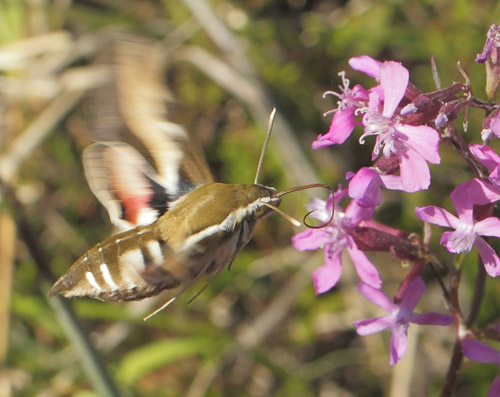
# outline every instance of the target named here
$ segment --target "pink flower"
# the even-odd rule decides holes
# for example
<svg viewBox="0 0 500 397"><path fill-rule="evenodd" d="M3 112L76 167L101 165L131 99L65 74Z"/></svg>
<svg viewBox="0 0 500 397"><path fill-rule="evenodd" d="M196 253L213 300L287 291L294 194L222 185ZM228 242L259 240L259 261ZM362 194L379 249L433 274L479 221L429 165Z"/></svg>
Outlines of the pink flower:
<svg viewBox="0 0 500 397"><path fill-rule="evenodd" d="M377 270L362 251L358 247L350 233L354 228L364 220L370 219L373 215L375 209L359 207L354 200L348 205L345 211L339 206L339 202L346 196L347 191L338 189L334 197L330 196L327 202L317 198L312 200L308 207L312 211L311 216L323 222L327 222L330 218L332 210L334 208L334 216L332 222L320 229L310 229L295 235L292 239L293 246L300 251L307 250L313 250L324 247L325 251L325 264L314 271L313 280L316 294L324 293L334 287L340 279L342 268L342 251L346 249L361 280L376 288L380 288L381 282Z"/></svg>
<svg viewBox="0 0 500 397"><path fill-rule="evenodd" d="M338 73L341 76L343 85L339 87L341 92L340 94L333 91L326 91L323 96L332 95L339 97L338 108L325 113L325 115L335 112L329 130L326 134L318 136L316 140L312 144L312 149L317 149L335 144L342 144L351 134L356 124L355 117L355 113L358 108L365 106L368 100L368 91L358 84L351 89L349 87L349 80L345 78L345 72Z"/></svg>
<svg viewBox="0 0 500 397"><path fill-rule="evenodd" d="M358 85L351 90L349 86L349 81L342 75L343 85L341 94L328 92L339 97L339 105L327 134L318 137L313 144L314 149L329 145L342 143L349 137L357 123L356 116L363 115L362 121L364 133L359 140L362 144L367 136L376 136L372 157L372 161L382 156L388 159L392 157L396 157L399 165L401 184L401 189L407 192L412 192L427 189L430 183L430 173L427 162L438 164L440 160L438 148L440 138L438 132L432 128L424 125L412 125L403 123L401 115L396 111L405 94L409 80L409 72L399 63L392 61L382 63L367 56L363 56L349 59L349 64L353 68L379 80L380 84L367 90Z"/></svg>
<svg viewBox="0 0 500 397"><path fill-rule="evenodd" d="M364 111L363 123L364 127L364 133L359 140L362 144L365 138L372 135L377 136L372 156L373 161L380 155L387 158L394 156L398 157L402 186L404 191L411 192L427 189L430 183L430 173L427 162L438 164L440 160L439 151L439 133L432 128L424 125L417 126L401 123L401 117L396 114L396 110L405 93L409 79L409 73L400 63L389 61L381 64L379 76L383 97L373 90L370 94L369 105Z"/></svg>
<svg viewBox="0 0 500 397"><path fill-rule="evenodd" d="M477 249L489 276L496 277L500 275L500 259L493 249L481 236L487 236L500 237L500 219L492 216L478 221L474 220L474 204L485 204L495 200L491 200L498 196L484 181L473 179L458 186L451 194L451 200L457 212L458 218L444 209L436 206L417 207L415 211L418 218L423 221L455 229L454 231L448 231L443 233L440 241L450 252L455 253L469 252L474 245Z"/></svg>
<svg viewBox="0 0 500 397"><path fill-rule="evenodd" d="M366 284L362 283L358 285L358 290L366 299L388 312L385 316L357 321L354 325L358 334L363 336L379 332L386 329L390 329L392 334L390 345L390 365L397 363L405 353L407 348L407 336L409 323L445 326L451 324L452 320L450 316L434 313L416 314L413 311L426 290L425 285L421 278L416 277L409 285L402 297L401 303L397 304L393 302L382 292Z"/></svg>
<svg viewBox="0 0 500 397"><path fill-rule="evenodd" d="M462 342L462 351L465 356L471 360L483 363L491 363L496 364L500 367L500 352L480 341L475 339L464 339ZM495 378L488 392L488 397L500 396L500 372ZM500 336L500 321L497 327Z"/></svg>

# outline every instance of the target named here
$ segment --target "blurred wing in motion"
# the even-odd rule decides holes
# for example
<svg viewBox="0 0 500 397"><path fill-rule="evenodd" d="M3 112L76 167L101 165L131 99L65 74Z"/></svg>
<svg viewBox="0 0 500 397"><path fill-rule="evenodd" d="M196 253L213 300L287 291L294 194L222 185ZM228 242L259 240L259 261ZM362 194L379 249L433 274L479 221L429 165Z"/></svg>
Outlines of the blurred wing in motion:
<svg viewBox="0 0 500 397"><path fill-rule="evenodd" d="M122 231L153 222L169 209L169 203L199 186L213 181L212 177L200 147L191 141L187 132L180 125L170 122L166 117L166 100L170 97L162 81L162 53L159 47L138 39L129 37L114 42L106 55L112 57L113 75L111 85L97 91L94 102L94 129L98 142L85 150L83 158L85 173L92 191L108 211L113 224ZM122 142L129 142L132 146Z"/></svg>

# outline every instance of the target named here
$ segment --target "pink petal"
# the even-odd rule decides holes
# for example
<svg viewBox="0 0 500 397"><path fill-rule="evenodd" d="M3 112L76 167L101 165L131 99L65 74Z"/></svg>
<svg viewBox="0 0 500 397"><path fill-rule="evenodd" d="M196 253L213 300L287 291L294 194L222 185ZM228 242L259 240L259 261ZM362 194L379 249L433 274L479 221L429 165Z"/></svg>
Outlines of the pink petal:
<svg viewBox="0 0 500 397"><path fill-rule="evenodd" d="M342 144L351 134L355 126L355 117L354 113L357 107L352 106L343 110L335 112L329 130L326 134L318 136L318 137L312 144L312 149L317 149L335 144Z"/></svg>
<svg viewBox="0 0 500 397"><path fill-rule="evenodd" d="M407 336L408 324L401 325L393 328L392 330L392 334L390 346L390 364L391 366L397 363L405 353L407 349Z"/></svg>
<svg viewBox="0 0 500 397"><path fill-rule="evenodd" d="M325 230L321 229L308 229L298 234L293 236L291 241L294 248L300 251L311 250L315 250L322 247L326 244L331 241L331 237L329 235Z"/></svg>
<svg viewBox="0 0 500 397"><path fill-rule="evenodd" d="M492 185L497 188L500 186L500 166L497 166L490 174L488 178ZM495 200L496 201L499 199Z"/></svg>
<svg viewBox="0 0 500 397"><path fill-rule="evenodd" d="M460 251L456 245L450 238L454 236L456 232L447 231L442 233L440 240L440 244L447 248L449 252L453 253L470 252L470 249L466 249L462 247Z"/></svg>
<svg viewBox="0 0 500 397"><path fill-rule="evenodd" d="M339 206L340 202L347 196L348 196L348 190L346 189L342 189L340 185L337 191L335 193L333 198L330 194L328 199L326 209L330 209L334 206L336 211Z"/></svg>
<svg viewBox="0 0 500 397"><path fill-rule="evenodd" d="M459 219L444 209L436 206L427 206L423 207L416 207L415 212L418 218L422 221L429 223L436 224L440 226L454 228L458 227L460 223Z"/></svg>
<svg viewBox="0 0 500 397"><path fill-rule="evenodd" d="M379 75L380 67L383 63L366 55L350 58L348 62L352 69L362 72L373 78L378 79Z"/></svg>
<svg viewBox="0 0 500 397"><path fill-rule="evenodd" d="M461 219L463 217L459 215L461 212L471 208L473 203L474 204L482 205L494 202L500 199L500 190L487 182L476 178L474 178L457 186L451 194L450 197L454 206L457 210L457 213ZM469 223L472 223L472 219L471 215L467 215L467 219L470 219Z"/></svg>
<svg viewBox="0 0 500 397"><path fill-rule="evenodd" d="M455 188L450 195L452 203L456 210L458 216L461 222L470 225L474 225L472 196L474 193L470 191L467 183L462 183Z"/></svg>
<svg viewBox="0 0 500 397"><path fill-rule="evenodd" d="M401 179L404 191L410 193L428 189L431 179L429 167L424 159L417 153L410 148L407 151L407 156L402 156L400 159L400 171Z"/></svg>
<svg viewBox="0 0 500 397"><path fill-rule="evenodd" d="M373 87L368 90L369 95L372 93L374 93L374 95L378 96L379 99L383 101L384 99L384 92L383 88L380 84L378 85Z"/></svg>
<svg viewBox="0 0 500 397"><path fill-rule="evenodd" d="M488 345L478 340L474 339L464 339L462 342L462 351L465 356L471 360L478 362L485 363L494 363L500 365L500 352L499 352Z"/></svg>
<svg viewBox="0 0 500 397"><path fill-rule="evenodd" d="M485 236L500 237L500 220L496 217L489 217L475 223L474 230L480 235Z"/></svg>
<svg viewBox="0 0 500 397"><path fill-rule="evenodd" d="M496 277L500 275L500 259L496 253L490 245L484 240L480 237L478 237L475 242L476 247L483 263L486 271L488 275L492 277Z"/></svg>
<svg viewBox="0 0 500 397"><path fill-rule="evenodd" d="M382 184L382 180L377 172L371 168L363 167L354 176L349 183L348 191L351 198L355 199L360 206L365 207L374 207L381 203L381 192L380 185Z"/></svg>
<svg viewBox="0 0 500 397"><path fill-rule="evenodd" d="M351 96L357 101L363 102L364 101L368 101L369 97L369 90L365 89L362 85L358 84L357 84L352 88L351 92Z"/></svg>
<svg viewBox="0 0 500 397"><path fill-rule="evenodd" d="M497 167L500 163L500 156L492 149L488 145L470 144L469 148L471 152L480 162L480 163L491 171Z"/></svg>
<svg viewBox="0 0 500 397"><path fill-rule="evenodd" d="M403 190L403 185L400 176L391 174L387 174L389 175L380 175L380 177L382 181L384 187L391 190Z"/></svg>
<svg viewBox="0 0 500 397"><path fill-rule="evenodd" d="M450 325L453 321L452 317L438 313L426 313L420 314L416 313L412 313L410 320L410 322L417 324L424 325L430 325L445 326Z"/></svg>
<svg viewBox="0 0 500 397"><path fill-rule="evenodd" d="M404 293L400 306L402 308L412 312L417 305L419 301L425 293L426 289L425 283L423 281L420 277L415 277L411 282Z"/></svg>
<svg viewBox="0 0 500 397"><path fill-rule="evenodd" d="M493 119L492 119L490 124L490 128L495 136L500 137L500 116L499 118L498 116Z"/></svg>
<svg viewBox="0 0 500 397"><path fill-rule="evenodd" d="M392 323L392 316L385 316L381 317L361 320L355 322L354 325L358 334L363 336L372 334L378 332L382 331L390 327Z"/></svg>
<svg viewBox="0 0 500 397"><path fill-rule="evenodd" d="M500 396L500 376L498 375L497 375L494 380L492 384L489 389L487 397L496 397Z"/></svg>
<svg viewBox="0 0 500 397"><path fill-rule="evenodd" d="M440 162L439 147L440 137L438 132L432 128L427 126L417 126L402 124L397 124L397 130L408 137L407 145L417 152L423 159L434 164L439 164Z"/></svg>
<svg viewBox="0 0 500 397"><path fill-rule="evenodd" d="M380 111L382 104L383 100L383 96L379 95L384 92L382 91L374 90L370 90L369 94L368 109L374 113L380 113ZM367 125L366 114L363 120L363 123L366 127Z"/></svg>
<svg viewBox="0 0 500 397"><path fill-rule="evenodd" d="M341 254L333 255L335 256L330 257L325 248L325 254L326 264L320 267L314 271L312 276L316 295L317 294L321 294L328 291L335 286L338 282L340 278L342 270Z"/></svg>
<svg viewBox="0 0 500 397"><path fill-rule="evenodd" d="M402 63L391 61L386 61L380 67L380 82L384 92L384 102L383 117L391 118L404 95L409 81L409 71L400 64Z"/></svg>
<svg viewBox="0 0 500 397"><path fill-rule="evenodd" d="M361 250L358 249L354 241L351 237L348 237L348 241L347 250L349 255L353 262L356 271L361 280L365 283L373 287L378 289L382 286L382 282L379 276L378 272L376 268Z"/></svg>
<svg viewBox="0 0 500 397"><path fill-rule="evenodd" d="M365 220L371 219L374 215L375 209L374 207L365 207L361 206L353 199L346 208L343 223L342 223L345 229L351 229L357 226L361 222Z"/></svg>
<svg viewBox="0 0 500 397"><path fill-rule="evenodd" d="M369 285L364 283L360 283L357 287L358 291L367 299L374 304L388 312L391 312L399 308L398 306L391 301L383 292Z"/></svg>

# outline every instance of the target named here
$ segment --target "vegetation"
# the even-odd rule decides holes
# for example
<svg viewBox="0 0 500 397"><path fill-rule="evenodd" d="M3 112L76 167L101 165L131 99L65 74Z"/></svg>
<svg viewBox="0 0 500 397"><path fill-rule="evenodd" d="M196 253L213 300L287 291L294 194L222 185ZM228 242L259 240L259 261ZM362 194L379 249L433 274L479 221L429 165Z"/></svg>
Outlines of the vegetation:
<svg viewBox="0 0 500 397"><path fill-rule="evenodd" d="M327 293L316 297L309 274L324 262L322 253L300 253L290 246L290 237L299 231L276 214L259 225L252 241L228 271L224 271L192 303L187 302L204 284L200 283L165 311L143 323L142 318L163 302L162 297L131 303L104 303L87 299L69 300L46 297L50 283L87 249L112 233L107 215L88 188L81 166L81 151L93 141L92 95L105 78L95 66L110 31L120 30L144 37L163 47L169 61L164 78L176 101L169 112L174 120L185 126L202 145L217 181L252 183L271 107L277 107L280 118L265 161L262 183L280 188L319 181L334 186L343 181L346 171L359 168L369 152L354 139L342 148L332 147L313 152L310 145L317 135L325 133L332 118L321 115L336 106L332 97L322 98L323 91L336 90L341 81L337 73L348 68L348 58L365 54L377 59L401 61L411 72L411 79L423 90L434 91L430 59L434 54L443 86L463 79L456 67L456 61L470 74L475 94L484 91L484 67L474 63L475 54L481 51L489 24L500 22L500 4L496 1L331 1L323 0L253 1L67 0L1 0L0 5L0 367L0 395L84 397L102 395L145 396L375 396L434 395L441 390L453 343L453 331L413 326L408 354L396 366L388 367L388 333L360 338L352 325L355 320L380 315L354 293L358 279L351 266L345 264L341 284ZM440 153L450 166L434 175L435 190L406 196L391 191L378 216L396 227L422 234L421 223L412 213L416 198L449 190L466 176L451 146ZM497 371L466 360L455 391L457 396L484 395ZM385 289L394 293L406 269L387 254L370 255L384 274ZM489 324L499 317L499 291L489 279L478 325ZM300 220L306 213L307 192L285 197L282 210ZM437 282L429 283L421 312L443 307ZM468 134L478 140L481 128L480 115L470 112ZM472 275L464 273L461 294L470 295ZM353 72L359 83L368 82L367 76ZM463 261L476 261L471 253Z"/></svg>

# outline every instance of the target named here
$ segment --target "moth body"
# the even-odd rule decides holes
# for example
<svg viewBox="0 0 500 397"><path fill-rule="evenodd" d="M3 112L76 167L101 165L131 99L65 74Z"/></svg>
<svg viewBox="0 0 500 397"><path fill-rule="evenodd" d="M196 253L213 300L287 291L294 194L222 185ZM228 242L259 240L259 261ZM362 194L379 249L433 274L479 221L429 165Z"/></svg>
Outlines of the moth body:
<svg viewBox="0 0 500 397"><path fill-rule="evenodd" d="M250 240L258 220L272 212L264 203L279 206L280 198L273 196L275 189L259 185L245 185L214 183L208 183L197 188L171 203L170 210L166 212L152 224L140 226L113 236L94 246L75 262L50 290L50 295L60 294L66 297L87 296L105 301L136 300L155 295L165 289L173 289L201 276L217 270L234 259L238 253Z"/></svg>

